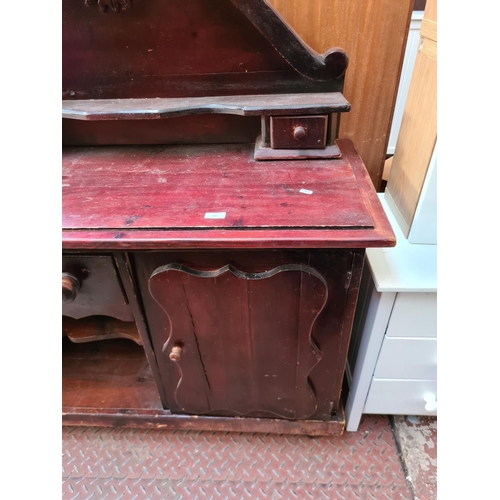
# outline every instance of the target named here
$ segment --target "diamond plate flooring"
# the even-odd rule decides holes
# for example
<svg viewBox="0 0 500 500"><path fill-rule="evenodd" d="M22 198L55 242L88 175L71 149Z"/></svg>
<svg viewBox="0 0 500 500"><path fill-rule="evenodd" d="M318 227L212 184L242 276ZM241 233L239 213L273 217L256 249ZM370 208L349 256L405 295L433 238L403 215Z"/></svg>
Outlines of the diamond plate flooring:
<svg viewBox="0 0 500 500"><path fill-rule="evenodd" d="M78 427L63 427L63 499L105 499L109 500L144 499L323 499L413 499L407 484L388 417L365 415L357 432L347 433L340 437L317 437L190 431Z"/></svg>

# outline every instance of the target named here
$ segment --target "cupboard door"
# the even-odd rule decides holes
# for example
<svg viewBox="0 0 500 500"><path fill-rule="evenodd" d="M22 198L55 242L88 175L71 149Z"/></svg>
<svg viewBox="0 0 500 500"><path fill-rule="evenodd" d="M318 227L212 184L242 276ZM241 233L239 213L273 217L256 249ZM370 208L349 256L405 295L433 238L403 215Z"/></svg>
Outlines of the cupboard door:
<svg viewBox="0 0 500 500"><path fill-rule="evenodd" d="M346 350L343 324L347 292L346 284L351 271L353 257L351 251L337 251L333 259L315 252L307 252L202 253L142 254L135 257L138 276L153 344L171 412L206 415L241 416L294 419L327 419L334 410L340 388L345 360L341 351Z"/></svg>

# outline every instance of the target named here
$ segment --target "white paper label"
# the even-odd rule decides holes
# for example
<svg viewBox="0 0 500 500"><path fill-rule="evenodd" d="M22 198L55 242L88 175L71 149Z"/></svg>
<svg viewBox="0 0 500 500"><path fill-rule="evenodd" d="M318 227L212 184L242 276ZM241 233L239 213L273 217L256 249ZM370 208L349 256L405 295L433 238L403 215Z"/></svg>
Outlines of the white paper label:
<svg viewBox="0 0 500 500"><path fill-rule="evenodd" d="M300 189L300 191L299 192L304 194L308 194L309 195L313 193L313 191L306 189Z"/></svg>
<svg viewBox="0 0 500 500"><path fill-rule="evenodd" d="M204 218L207 219L224 219L226 216L226 212L206 212Z"/></svg>

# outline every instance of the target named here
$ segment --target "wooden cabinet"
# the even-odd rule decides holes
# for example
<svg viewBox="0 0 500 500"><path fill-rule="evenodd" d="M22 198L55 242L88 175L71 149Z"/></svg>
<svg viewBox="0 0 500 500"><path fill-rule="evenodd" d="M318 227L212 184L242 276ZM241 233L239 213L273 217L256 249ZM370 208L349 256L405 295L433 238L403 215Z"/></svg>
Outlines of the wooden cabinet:
<svg viewBox="0 0 500 500"><path fill-rule="evenodd" d="M320 55L308 48L265 1L222 0L215 11L205 0L169 1L152 0L117 9L67 2L63 3L63 238L63 423L85 425L114 425L330 435L343 432L342 382L366 247L394 246L395 239L367 171L350 140L338 137L338 115L351 109L342 92L348 55L339 47ZM138 33L140 23L149 29Z"/></svg>
<svg viewBox="0 0 500 500"><path fill-rule="evenodd" d="M317 434L336 434L343 430L342 382L366 247L395 244L393 234L364 166L349 141L339 139L338 144L343 153L341 159L291 160L257 162L251 159L252 145L222 146L97 148L92 150L68 148L63 153L64 174L69 184L64 191L64 263L72 262L92 271L82 286L107 275L108 284L97 291L110 299L101 301L99 315L89 308L90 317L82 318L80 342L107 342L102 348L83 347L81 358L66 342L63 380L64 422L85 425L138 425ZM120 324L100 321L120 297L131 310L135 335ZM136 401L134 408L124 408L114 394L126 382L124 401ZM143 347L142 359L135 347L122 345L128 339ZM207 180L198 186L190 183L190 175ZM86 390L90 375L85 372L90 369L93 391ZM205 218L205 214L226 214L223 218ZM101 268L94 263L102 261L112 266ZM166 179L158 189L157 178ZM187 197L184 185L193 190Z"/></svg>
<svg viewBox="0 0 500 500"><path fill-rule="evenodd" d="M341 384L337 374L347 347L346 321L348 325L347 296L351 280L358 281L364 251L336 250L325 252L307 251L246 252L136 253L134 259L154 350L157 354L162 383L166 388L167 404L172 412L212 415L247 416L273 418L326 420L338 410ZM177 346L178 356L172 355Z"/></svg>

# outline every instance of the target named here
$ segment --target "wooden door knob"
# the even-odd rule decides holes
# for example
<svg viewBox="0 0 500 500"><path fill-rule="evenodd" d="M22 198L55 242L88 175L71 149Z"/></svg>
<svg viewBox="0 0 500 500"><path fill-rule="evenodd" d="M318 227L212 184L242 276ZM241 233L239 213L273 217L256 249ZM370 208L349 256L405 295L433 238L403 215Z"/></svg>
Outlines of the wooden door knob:
<svg viewBox="0 0 500 500"><path fill-rule="evenodd" d="M170 360L175 361L173 362L178 362L180 359L182 351L182 348L179 346L174 346L171 351L169 355Z"/></svg>
<svg viewBox="0 0 500 500"><path fill-rule="evenodd" d="M62 272L62 301L68 303L69 303L75 300L78 291L80 287L80 283L78 279L74 276L68 273Z"/></svg>
<svg viewBox="0 0 500 500"><path fill-rule="evenodd" d="M306 129L302 126L295 126L293 132L293 137L297 140L304 139L304 138L306 135Z"/></svg>

